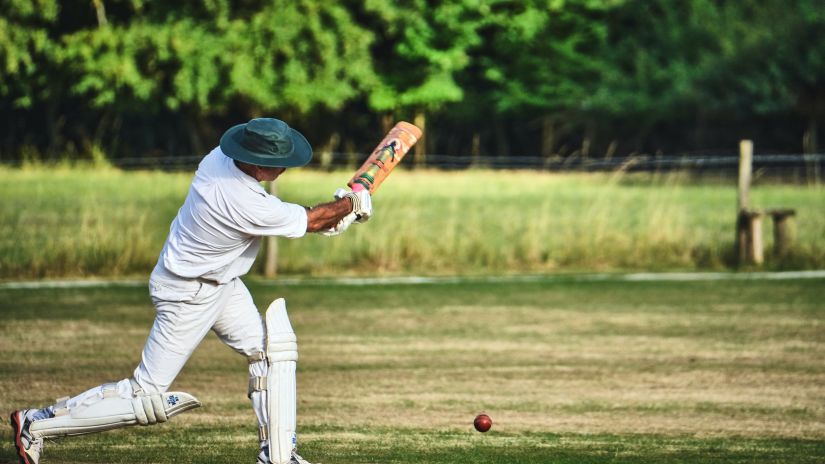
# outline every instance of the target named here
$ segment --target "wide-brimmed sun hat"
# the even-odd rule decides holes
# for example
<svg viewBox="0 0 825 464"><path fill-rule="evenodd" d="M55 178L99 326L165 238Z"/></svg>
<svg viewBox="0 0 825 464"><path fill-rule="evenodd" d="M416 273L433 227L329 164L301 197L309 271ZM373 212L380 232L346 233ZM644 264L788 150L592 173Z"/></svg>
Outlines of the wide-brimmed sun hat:
<svg viewBox="0 0 825 464"><path fill-rule="evenodd" d="M233 159L254 165L270 167L297 167L306 165L312 159L312 149L309 143L301 133L291 128L283 121L273 118L257 118L251 120L247 123L234 126L224 133L220 141L220 147L224 154Z"/></svg>

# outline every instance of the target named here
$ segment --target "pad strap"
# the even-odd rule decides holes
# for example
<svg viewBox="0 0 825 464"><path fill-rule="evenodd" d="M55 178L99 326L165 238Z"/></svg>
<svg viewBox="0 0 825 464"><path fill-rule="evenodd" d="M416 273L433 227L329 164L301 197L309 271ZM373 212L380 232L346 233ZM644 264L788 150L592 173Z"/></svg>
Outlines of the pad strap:
<svg viewBox="0 0 825 464"><path fill-rule="evenodd" d="M129 378L129 381L133 391L133 395L135 396L139 396L143 394L144 392L142 388L134 378L132 377L133 378Z"/></svg>
<svg viewBox="0 0 825 464"><path fill-rule="evenodd" d="M268 428L267 426L259 426L259 431L258 429L259 437L259 441L263 441L268 440L269 437Z"/></svg>
<svg viewBox="0 0 825 464"><path fill-rule="evenodd" d="M259 351L247 357L248 363L251 364L262 361L266 359L266 355L264 351Z"/></svg>
<svg viewBox="0 0 825 464"><path fill-rule="evenodd" d="M70 397L66 396L57 399L54 408L54 413L55 417L64 415L69 414L68 404L67 404Z"/></svg>
<svg viewBox="0 0 825 464"><path fill-rule="evenodd" d="M187 393L181 392L169 392L125 398L110 395L109 386L104 384L100 390L75 407L58 409L60 413L51 418L38 420L31 423L29 430L34 438L53 438L70 435L77 435L114 429L131 425L149 425L165 422L171 417L200 405L197 399Z"/></svg>
<svg viewBox="0 0 825 464"><path fill-rule="evenodd" d="M263 391L267 390L267 376L250 376L248 390L248 397L251 397L252 393L256 391Z"/></svg>
<svg viewBox="0 0 825 464"><path fill-rule="evenodd" d="M166 422L168 419L164 406L161 394L153 394L153 395L134 397L132 400L135 416L139 425L151 425Z"/></svg>

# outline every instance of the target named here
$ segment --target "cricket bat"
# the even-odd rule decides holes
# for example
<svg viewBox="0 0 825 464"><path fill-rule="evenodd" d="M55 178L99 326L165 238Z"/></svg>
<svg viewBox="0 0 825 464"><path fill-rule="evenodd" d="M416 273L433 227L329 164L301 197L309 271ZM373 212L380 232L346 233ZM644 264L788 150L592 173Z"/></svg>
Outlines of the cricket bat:
<svg viewBox="0 0 825 464"><path fill-rule="evenodd" d="M395 167L423 134L422 130L409 122L400 121L391 129L349 181L347 185L354 191L367 190L372 195Z"/></svg>

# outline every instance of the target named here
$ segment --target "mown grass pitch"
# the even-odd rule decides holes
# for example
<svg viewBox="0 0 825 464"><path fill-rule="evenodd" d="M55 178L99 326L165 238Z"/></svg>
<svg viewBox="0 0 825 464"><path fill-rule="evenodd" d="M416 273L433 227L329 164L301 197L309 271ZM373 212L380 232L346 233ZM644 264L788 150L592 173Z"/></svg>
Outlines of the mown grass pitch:
<svg viewBox="0 0 825 464"><path fill-rule="evenodd" d="M485 463L822 462L825 457L825 281L819 279L788 281L660 282L578 281L561 279L527 282L354 286L318 281L286 286L260 281L247 282L260 308L284 295L300 342L298 443L305 458L326 463ZM0 289L0 409L6 413L19 406L48 404L55 398L128 376L136 364L154 313L143 286L128 287L57 289ZM255 418L246 398L246 361L209 335L172 388L193 393L205 405L159 426L127 429L48 443L43 463L196 463L253 462L257 446ZM493 430L483 435L472 430L472 419L482 409L494 418ZM1 431L0 462L15 462L8 426Z"/></svg>

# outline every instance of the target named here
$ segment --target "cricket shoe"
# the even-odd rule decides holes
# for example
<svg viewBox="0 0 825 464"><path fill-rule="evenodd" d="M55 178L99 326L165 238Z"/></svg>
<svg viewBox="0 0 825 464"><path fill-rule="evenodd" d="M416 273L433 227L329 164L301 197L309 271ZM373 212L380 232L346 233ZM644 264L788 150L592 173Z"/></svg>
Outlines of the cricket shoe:
<svg viewBox="0 0 825 464"><path fill-rule="evenodd" d="M14 437L13 437L19 460L21 464L38 464L43 445L43 438L35 438L30 434L29 429L32 421L27 418L27 409L15 411L11 414L10 421L11 426L14 432Z"/></svg>

